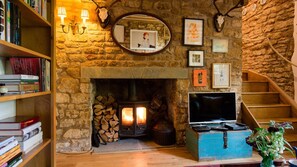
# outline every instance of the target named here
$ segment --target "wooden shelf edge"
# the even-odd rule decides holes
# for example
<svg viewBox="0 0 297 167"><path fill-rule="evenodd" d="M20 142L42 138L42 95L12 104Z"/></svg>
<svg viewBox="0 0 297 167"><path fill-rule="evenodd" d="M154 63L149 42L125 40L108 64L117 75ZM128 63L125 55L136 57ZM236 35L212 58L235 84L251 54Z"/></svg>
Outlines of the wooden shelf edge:
<svg viewBox="0 0 297 167"><path fill-rule="evenodd" d="M48 95L52 93L49 91L45 91L47 92L42 92L30 93L26 94L14 95L8 95L0 96L0 102L9 101L13 100L22 99L34 97L46 95Z"/></svg>
<svg viewBox="0 0 297 167"><path fill-rule="evenodd" d="M34 23L39 25L42 26L46 26L51 27L51 23L47 20L41 16L42 15L37 12L31 7L22 0L13 0L13 2L17 4L21 10L23 14L24 12L25 14L25 15L21 17L23 17L26 16L24 17L31 19L29 20L34 20Z"/></svg>
<svg viewBox="0 0 297 167"><path fill-rule="evenodd" d="M48 139L43 139L43 142L37 146L32 150L28 153L23 155L22 157L23 161L22 163L17 166L20 167L24 166L33 158L47 146L51 143L51 139L47 138Z"/></svg>
<svg viewBox="0 0 297 167"><path fill-rule="evenodd" d="M12 43L7 42L3 40L0 40L0 56L4 56L19 57L35 57L44 58L50 60L51 60L51 57L48 56L37 52L26 48L21 46L16 45Z"/></svg>

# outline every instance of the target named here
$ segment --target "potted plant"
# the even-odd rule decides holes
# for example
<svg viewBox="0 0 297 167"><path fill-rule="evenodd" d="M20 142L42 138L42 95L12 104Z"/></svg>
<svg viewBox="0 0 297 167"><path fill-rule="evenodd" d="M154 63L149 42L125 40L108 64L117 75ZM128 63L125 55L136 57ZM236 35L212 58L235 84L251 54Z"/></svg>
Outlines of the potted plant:
<svg viewBox="0 0 297 167"><path fill-rule="evenodd" d="M256 148L260 156L263 158L261 163L261 167L270 167L274 166L273 161L274 159L283 158L281 154L282 154L284 150L288 150L289 151L293 154L292 148L288 142L284 139L284 135L285 129L293 129L293 127L290 123L284 122L286 123L277 123L274 121L270 121L269 127L267 129L263 128L256 128L254 132L246 139L247 144L248 144Z"/></svg>

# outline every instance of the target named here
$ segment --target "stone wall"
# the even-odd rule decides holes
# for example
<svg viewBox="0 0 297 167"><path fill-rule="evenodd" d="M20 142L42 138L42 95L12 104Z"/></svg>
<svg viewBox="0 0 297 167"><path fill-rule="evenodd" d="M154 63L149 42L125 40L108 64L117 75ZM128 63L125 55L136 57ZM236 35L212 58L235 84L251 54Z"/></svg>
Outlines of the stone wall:
<svg viewBox="0 0 297 167"><path fill-rule="evenodd" d="M247 14L242 16L242 25L243 44L242 48L243 52L243 69L253 70L268 76L278 84L286 93L292 97L294 96L294 91L292 67L278 56L270 47L266 37L268 37L276 50L288 60L290 60L294 51L294 44L293 33L294 27L293 23L294 17L294 1L282 0L267 1L264 5L259 4L257 0L250 0L249 4L245 8Z"/></svg>
<svg viewBox="0 0 297 167"><path fill-rule="evenodd" d="M64 0L60 0L56 2L56 6L65 6L67 11L66 23L75 15L79 18L81 8L87 8L90 12L90 18L87 23L88 28L85 34L81 35L64 34L59 26L60 22L58 16L56 19L56 48L57 84L57 143L56 147L58 152L77 152L88 151L91 147L90 132L92 113L91 107L94 91L92 80L81 77L81 67L153 67L184 68L188 69L189 76L188 79L178 80L175 82L168 82L170 87L166 88L172 90L170 95L169 108L177 133L176 138L178 144L184 144L185 127L187 126L187 92L192 91L233 91L237 93L237 109L240 110L241 94L241 42L241 9L237 9L231 12L232 18L226 18L225 29L220 33L215 32L213 21L213 17L216 12L215 8L210 0L204 1L190 0L186 1L176 0L135 0L123 1L114 5L111 12L113 21L121 15L130 12L148 12L159 16L168 23L172 31L172 41L169 47L159 54L148 56L138 56L127 53L122 50L113 42L110 32L111 26L103 29L99 25L94 11L96 7L92 2ZM200 47L190 46L184 46L182 42L183 18L195 18L204 19L204 46ZM192 68L187 67L187 50L205 50L205 63L203 69L207 69L207 87L194 87L192 81ZM225 89L211 89L211 72L212 63L232 63L231 82L231 88ZM229 39L229 48L228 53L213 53L211 47L211 41L215 38ZM226 0L218 0L218 5L223 14L237 2ZM112 1L103 1L97 0L101 5L110 4Z"/></svg>

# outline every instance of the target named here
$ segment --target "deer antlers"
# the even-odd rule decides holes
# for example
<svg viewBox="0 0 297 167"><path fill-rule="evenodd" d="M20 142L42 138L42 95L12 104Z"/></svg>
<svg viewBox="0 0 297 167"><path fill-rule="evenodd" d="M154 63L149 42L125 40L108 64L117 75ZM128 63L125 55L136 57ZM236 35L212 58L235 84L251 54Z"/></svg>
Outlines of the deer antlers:
<svg viewBox="0 0 297 167"><path fill-rule="evenodd" d="M121 0L116 0L113 2L107 7L106 6L100 7L98 3L94 0L92 0L96 5L97 6L95 10L97 14L98 19L100 23L100 26L103 28L107 27L107 26L110 22L111 18L110 17L110 10L113 5L118 2L121 2Z"/></svg>
<svg viewBox="0 0 297 167"><path fill-rule="evenodd" d="M215 7L218 13L216 13L214 17L214 21L215 27L217 32L221 32L224 26L225 21L225 17L227 16L231 18L233 17L229 15L229 11L230 12L235 9L238 8L239 8L247 4L248 2L248 0L239 0L237 4L231 8L224 14L222 14L216 4L216 1L218 0L213 0L213 4Z"/></svg>

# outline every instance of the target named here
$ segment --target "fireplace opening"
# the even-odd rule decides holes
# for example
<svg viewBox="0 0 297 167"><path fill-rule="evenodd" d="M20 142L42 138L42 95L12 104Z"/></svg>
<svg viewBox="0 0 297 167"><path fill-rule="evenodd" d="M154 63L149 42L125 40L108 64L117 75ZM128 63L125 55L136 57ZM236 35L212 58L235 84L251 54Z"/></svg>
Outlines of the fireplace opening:
<svg viewBox="0 0 297 167"><path fill-rule="evenodd" d="M95 86L94 93L95 100L102 96L104 101L99 103L107 104L104 106L94 107L94 111L93 120L98 122L97 126L99 133L102 132L102 136L108 142L106 146L101 146L97 149L103 150L107 147L121 149L129 146L128 150L138 148L140 143L145 144L141 149L149 147L159 147L158 142L155 142L153 138L156 135L153 135L154 126L159 122L157 121L166 119L172 123L173 112L172 111L172 103L175 103L169 98L174 96L173 94L172 87L175 87L176 80L172 79L97 79L93 82ZM136 145L131 146L131 143L125 143L130 140ZM111 138L109 137L119 137L117 138ZM99 109L103 109L100 112ZM139 142L135 142L136 139ZM99 105L97 104L92 106ZM112 104L108 103L112 102Z"/></svg>

